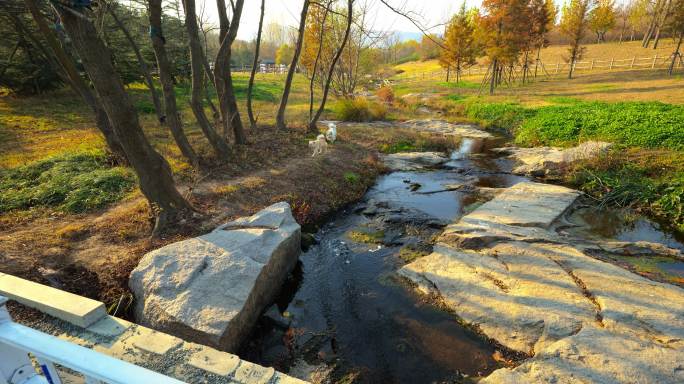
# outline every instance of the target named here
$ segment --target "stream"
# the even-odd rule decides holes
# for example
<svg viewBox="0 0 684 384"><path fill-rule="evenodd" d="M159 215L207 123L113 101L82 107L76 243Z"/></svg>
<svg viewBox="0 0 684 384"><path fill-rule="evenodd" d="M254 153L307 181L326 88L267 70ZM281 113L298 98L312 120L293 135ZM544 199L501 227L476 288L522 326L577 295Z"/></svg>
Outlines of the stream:
<svg viewBox="0 0 684 384"><path fill-rule="evenodd" d="M459 149L452 153L449 161L441 167L425 171L393 172L380 177L361 202L337 214L315 236L317 243L300 255L300 262L276 304L261 319L253 336L240 352L242 358L275 368L294 376L320 382L371 383L457 383L484 376L504 365L505 353L490 341L458 322L457 318L417 293L395 274L396 270L414 258L429 253L433 237L440 233L444 225L454 221L492 196L482 192L492 188L505 188L527 179L507 173L511 166L508 160L464 139ZM648 221L633 221L628 225L618 217L600 215L607 223L598 222L594 215L585 214L584 219L598 235L631 241L644 240L660 242L673 247L684 246ZM684 263L659 260L671 273L684 275Z"/></svg>

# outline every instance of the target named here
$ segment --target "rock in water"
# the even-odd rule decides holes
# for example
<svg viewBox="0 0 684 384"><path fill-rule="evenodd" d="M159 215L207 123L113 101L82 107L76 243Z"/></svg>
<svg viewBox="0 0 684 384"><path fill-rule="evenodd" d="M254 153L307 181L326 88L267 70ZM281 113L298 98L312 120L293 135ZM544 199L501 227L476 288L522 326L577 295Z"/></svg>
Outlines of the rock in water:
<svg viewBox="0 0 684 384"><path fill-rule="evenodd" d="M262 311L273 301L288 274L294 267L300 253L300 227L293 218L290 207L287 203L281 202L268 207L252 216L239 219L219 227L205 235L171 244L146 254L131 274L129 284L136 298L136 315L139 322L186 339L215 346L227 351L236 351L241 343L248 335Z"/></svg>
<svg viewBox="0 0 684 384"><path fill-rule="evenodd" d="M553 175L562 173L563 169L574 162L595 158L607 152L611 145L611 143L595 141L587 141L575 147L564 149L549 147L517 148L510 147L497 149L496 151L508 153L510 158L517 163L511 171L515 174L538 176Z"/></svg>
<svg viewBox="0 0 684 384"><path fill-rule="evenodd" d="M576 383L590 384L637 383L684 383L684 290L678 287L649 280L620 267L591 257L584 250L597 248L617 252L650 252L656 249L646 243L603 242L598 245L586 244L581 238L565 237L558 234L559 219L578 196L577 192L563 187L524 182L507 189L455 223L449 225L438 239L431 254L417 259L399 270L399 274L411 280L421 291L435 295L465 322L477 326L480 331L510 349L529 354L530 358L514 369L501 368L479 382L483 384Z"/></svg>
<svg viewBox="0 0 684 384"><path fill-rule="evenodd" d="M449 160L444 154L437 152L401 152L382 156L383 161L386 167L393 171L412 171L421 170L438 167Z"/></svg>

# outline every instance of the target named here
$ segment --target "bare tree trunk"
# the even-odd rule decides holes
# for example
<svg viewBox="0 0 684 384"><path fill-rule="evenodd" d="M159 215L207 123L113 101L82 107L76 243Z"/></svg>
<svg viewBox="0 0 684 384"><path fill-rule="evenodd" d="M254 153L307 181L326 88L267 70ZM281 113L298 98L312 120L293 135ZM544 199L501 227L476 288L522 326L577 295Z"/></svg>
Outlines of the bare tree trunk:
<svg viewBox="0 0 684 384"><path fill-rule="evenodd" d="M494 92L498 75L498 61L495 57L491 65L491 77L490 81L489 94L493 96Z"/></svg>
<svg viewBox="0 0 684 384"><path fill-rule="evenodd" d="M204 55L198 33L197 18L195 8L195 0L185 0L183 5L185 16L185 24L188 35L190 50L192 83L191 81L191 99L190 104L199 126L215 152L218 158L225 159L230 155L230 150L228 145L224 138L216 132L206 115L204 110L203 101L204 70L203 67Z"/></svg>
<svg viewBox="0 0 684 384"><path fill-rule="evenodd" d="M650 41L652 38L654 33L657 26L658 20L662 6L662 0L656 0L654 11L649 24L647 31L642 40L642 45L645 49L650 45Z"/></svg>
<svg viewBox="0 0 684 384"><path fill-rule="evenodd" d="M653 49L657 49L659 43L661 31L662 27L666 25L669 15L672 2L671 0L664 0L667 2L665 6L665 8L662 13L662 16L657 25L654 41Z"/></svg>
<svg viewBox="0 0 684 384"><path fill-rule="evenodd" d="M328 70L321 102L313 119L309 121L309 127L315 127L322 114L326 104L333 75L333 72L338 61L343 52L346 45L349 39L353 18L353 8L354 0L347 0L347 17L345 33L340 46L335 54Z"/></svg>
<svg viewBox="0 0 684 384"><path fill-rule="evenodd" d="M163 37L161 0L148 0L149 9L148 13L150 25L150 35L155 53L159 75L162 86L166 116L166 120L177 145L183 154L193 166L198 166L199 161L184 132L180 115L177 108L171 64L167 56L165 46L165 38Z"/></svg>
<svg viewBox="0 0 684 384"><path fill-rule="evenodd" d="M672 60L669 67L668 72L670 76L674 73L673 72L677 59L681 60L682 54L681 56L680 50L682 43L683 38L684 40L684 32L681 32L679 38L677 46L672 56Z"/></svg>
<svg viewBox="0 0 684 384"><path fill-rule="evenodd" d="M13 58L21 44L21 40L19 40L15 45L9 56L6 60L7 64L0 71L0 77L4 75L5 71L9 68L13 59Z"/></svg>
<svg viewBox="0 0 684 384"><path fill-rule="evenodd" d="M325 24L331 3L326 3L323 18L321 22L319 34L320 34L318 44L317 54L314 63L310 80L309 87L309 121L313 121L314 107L314 85L319 63L323 48L324 40L324 32ZM309 124L308 128L309 132L313 133L317 132L316 126L314 123L313 125Z"/></svg>
<svg viewBox="0 0 684 384"><path fill-rule="evenodd" d="M535 63L534 75L534 79L536 80L538 72L538 68L540 61L540 57L542 46L541 44L540 44L537 49L537 55Z"/></svg>
<svg viewBox="0 0 684 384"><path fill-rule="evenodd" d="M192 208L176 189L171 170L165 159L155 151L146 138L140 125L136 111L125 90L124 86L113 65L110 52L98 35L94 25L86 19L76 15L61 5L55 5L67 32L70 36L74 47L78 53L89 76L116 135L120 138L121 144L131 165L137 174L141 190L148 200L157 217L153 234L160 234L177 220L189 214Z"/></svg>
<svg viewBox="0 0 684 384"><path fill-rule="evenodd" d="M73 60L67 54L54 36L38 7L36 0L26 0L25 2L34 20L65 74L74 90L94 112L96 119L96 125L102 134L109 149L118 160L123 163L127 162L126 155L118 138L112 128L104 110L95 96L80 75Z"/></svg>
<svg viewBox="0 0 684 384"><path fill-rule="evenodd" d="M304 0L301 13L297 40L295 45L295 49L291 63L289 67L284 87L276 117L276 130L282 130L286 129L285 116L285 110L287 105L293 79L301 51L304 35L308 10L310 4L310 0Z"/></svg>
<svg viewBox="0 0 684 384"><path fill-rule="evenodd" d="M219 100L219 108L221 115L223 127L223 134L227 137L232 129L236 145L246 143L246 139L236 100L233 84L230 64L231 54L231 47L236 37L244 4L244 0L235 0L232 15L232 19L228 26L221 13L225 13L225 2L222 0L217 0L221 25L221 44L215 62L214 75L214 79ZM223 10L221 10L223 4Z"/></svg>
<svg viewBox="0 0 684 384"><path fill-rule="evenodd" d="M252 105L252 96L255 77L259 59L261 39L262 31L265 9L265 0L261 0L261 7L259 23L255 45L255 50L253 62L248 85L247 94L247 110L251 128L256 129L257 121L254 115Z"/></svg>
<svg viewBox="0 0 684 384"><path fill-rule="evenodd" d="M157 92L149 69L146 62L143 57L137 44L123 23L119 18L111 5L105 5L109 13L119 28L124 34L127 40L131 46L136 56L142 74L149 89L158 120L161 124L165 124L165 117L162 111L161 101Z"/></svg>

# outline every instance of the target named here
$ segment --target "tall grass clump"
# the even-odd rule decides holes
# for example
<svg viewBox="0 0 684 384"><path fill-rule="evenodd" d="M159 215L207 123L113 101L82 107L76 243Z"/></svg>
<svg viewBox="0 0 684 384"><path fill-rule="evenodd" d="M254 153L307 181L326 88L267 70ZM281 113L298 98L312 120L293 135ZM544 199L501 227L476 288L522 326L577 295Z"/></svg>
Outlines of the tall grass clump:
<svg viewBox="0 0 684 384"><path fill-rule="evenodd" d="M650 170L629 162L607 158L602 160L602 164L597 163L580 167L569 175L569 181L583 191L600 200L601 204L609 206L628 207L646 211L680 232L684 233L684 172L673 174L667 174L660 177L653 177Z"/></svg>
<svg viewBox="0 0 684 384"><path fill-rule="evenodd" d="M342 99L336 104L334 109L337 119L343 121L366 122L384 119L387 113L385 106L380 104L371 102L364 98L351 98L349 99Z"/></svg>
<svg viewBox="0 0 684 384"><path fill-rule="evenodd" d="M75 213L84 212L100 208L119 200L134 187L135 180L131 171L125 168L109 166L106 156L102 151L55 156L20 167L0 171L0 213L37 207L51 207L64 212Z"/></svg>

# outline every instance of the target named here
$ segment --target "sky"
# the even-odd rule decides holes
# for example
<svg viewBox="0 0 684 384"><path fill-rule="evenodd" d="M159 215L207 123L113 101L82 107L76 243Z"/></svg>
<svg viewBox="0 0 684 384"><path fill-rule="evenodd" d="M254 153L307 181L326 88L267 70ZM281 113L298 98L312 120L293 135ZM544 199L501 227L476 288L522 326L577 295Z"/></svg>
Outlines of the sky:
<svg viewBox="0 0 684 384"><path fill-rule="evenodd" d="M454 13L458 11L463 0L388 0L394 7L407 9L420 14L424 20L423 25L428 26L434 26L444 22ZM410 21L394 13L377 0L357 0L357 2L365 1L370 5L371 13L370 20L374 20L374 30L385 31L420 32ZM286 25L297 26L303 0L266 0L265 24L273 21ZM260 11L260 0L245 0L241 23L238 32L238 39L251 40L256 36ZM198 13L204 8L204 18L218 25L218 20L215 0L197 0ZM467 0L467 7L477 6L480 4L480 0ZM437 27L434 32L440 32L444 27Z"/></svg>

